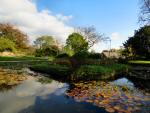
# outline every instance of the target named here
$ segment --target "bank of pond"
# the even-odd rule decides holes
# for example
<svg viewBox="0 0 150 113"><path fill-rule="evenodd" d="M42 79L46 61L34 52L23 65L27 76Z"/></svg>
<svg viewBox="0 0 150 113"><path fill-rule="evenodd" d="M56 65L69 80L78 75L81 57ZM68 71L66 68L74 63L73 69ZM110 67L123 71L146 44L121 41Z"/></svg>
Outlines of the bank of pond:
<svg viewBox="0 0 150 113"><path fill-rule="evenodd" d="M30 69L37 72L46 73L57 78L66 78L66 80L71 81L75 81L84 80L86 77L86 80L104 79L107 79L115 77L117 75L122 74L127 72L129 67L127 66L129 65L114 63L115 64L103 65L82 65L76 68L74 68L64 65L54 64L42 63L40 64L34 65L30 67Z"/></svg>

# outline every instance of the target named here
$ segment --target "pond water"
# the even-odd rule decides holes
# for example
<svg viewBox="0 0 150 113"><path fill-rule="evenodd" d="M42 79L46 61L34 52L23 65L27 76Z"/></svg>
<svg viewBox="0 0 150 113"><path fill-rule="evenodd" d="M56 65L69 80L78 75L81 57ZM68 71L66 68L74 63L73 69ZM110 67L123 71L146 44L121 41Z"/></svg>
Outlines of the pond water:
<svg viewBox="0 0 150 113"><path fill-rule="evenodd" d="M82 81L78 83L71 83L73 84L64 83L51 79L47 78L48 83L41 80L38 80L37 77L29 76L28 75L28 79L22 82L22 83L7 90L1 90L0 93L0 113L106 113L110 112L131 113L129 112L149 113L150 111L150 94L149 87L148 89L146 85L144 89L136 85L131 81L125 77L121 78L111 81L107 82L101 81L92 81L84 82Z"/></svg>

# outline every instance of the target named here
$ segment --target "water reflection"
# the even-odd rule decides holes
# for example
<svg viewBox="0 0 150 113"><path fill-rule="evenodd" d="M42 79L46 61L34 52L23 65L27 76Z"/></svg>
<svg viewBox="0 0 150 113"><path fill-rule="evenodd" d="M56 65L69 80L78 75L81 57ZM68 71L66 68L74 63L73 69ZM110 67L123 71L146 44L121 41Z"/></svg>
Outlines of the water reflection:
<svg viewBox="0 0 150 113"><path fill-rule="evenodd" d="M54 81L51 82L51 84L42 84L39 82L35 81L35 78L31 77L29 79L25 81L21 84L14 88L10 90L2 92L0 92L0 113L16 113L23 109L35 104L36 98L40 96L40 97L44 99L48 98L46 96L52 93L56 92L56 95L60 94L61 95L65 91L67 87L66 84L61 83ZM58 89L61 89L59 93L58 90Z"/></svg>
<svg viewBox="0 0 150 113"><path fill-rule="evenodd" d="M37 80L37 78L28 75L28 79L23 82L19 85L14 87L11 89L3 91L0 91L0 113L96 113L119 112L125 112L123 113L130 112L149 113L150 107L150 92L148 91L142 90L136 87L134 83L128 79L124 78L118 79L111 82L97 81L92 81L76 83L68 84L59 82L52 79L41 78Z"/></svg>

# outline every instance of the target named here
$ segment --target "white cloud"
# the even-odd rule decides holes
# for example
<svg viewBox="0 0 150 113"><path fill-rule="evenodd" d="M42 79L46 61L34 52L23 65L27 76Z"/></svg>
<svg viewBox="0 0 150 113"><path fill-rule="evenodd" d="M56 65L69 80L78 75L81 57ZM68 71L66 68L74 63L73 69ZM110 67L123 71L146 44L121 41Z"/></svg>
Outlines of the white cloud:
<svg viewBox="0 0 150 113"><path fill-rule="evenodd" d="M122 47L123 45L123 44L125 41L127 36L122 35L118 32L113 32L115 33L112 33L110 37L111 39L111 48L115 49L119 49L121 45Z"/></svg>
<svg viewBox="0 0 150 113"><path fill-rule="evenodd" d="M56 81L53 81L49 84L42 84L36 81L35 78L31 77L27 80L25 81L21 84L17 86L12 90L10 90L6 92L0 93L0 105L4 104L0 108L1 108L0 111L2 113L18 113L20 111L32 106L34 106L35 102L37 97L39 97L43 99L49 97L50 94L55 94L56 96L58 92L57 91L59 87L59 90L65 89L64 90L63 94L64 93L66 89L64 88L68 87L64 85L67 85ZM61 93L60 91L59 93Z"/></svg>
<svg viewBox="0 0 150 113"><path fill-rule="evenodd" d="M8 22L17 25L21 30L29 35L31 41L33 41L37 36L44 35L51 35L55 37L61 41L64 42L68 35L69 34L73 31L73 28L64 23L72 18L72 16L65 16L61 14L55 16L48 10L44 10L38 11L38 9L36 5L32 0L0 0L0 22Z"/></svg>
<svg viewBox="0 0 150 113"><path fill-rule="evenodd" d="M121 40L122 38L122 36L117 32L115 32L111 34L111 40Z"/></svg>
<svg viewBox="0 0 150 113"><path fill-rule="evenodd" d="M61 21L66 22L73 18L73 16L72 15L66 16L65 16L61 14L57 14L56 17Z"/></svg>

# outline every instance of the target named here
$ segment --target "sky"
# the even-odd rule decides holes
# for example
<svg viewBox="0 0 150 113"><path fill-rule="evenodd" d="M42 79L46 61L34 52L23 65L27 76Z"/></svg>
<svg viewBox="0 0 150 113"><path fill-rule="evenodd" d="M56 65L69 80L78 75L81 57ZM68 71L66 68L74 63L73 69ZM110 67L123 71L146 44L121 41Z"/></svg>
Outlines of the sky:
<svg viewBox="0 0 150 113"><path fill-rule="evenodd" d="M111 48L119 48L122 44L128 37L133 35L135 30L139 28L140 26L138 22L139 8L139 0L0 0L0 22L8 22L16 25L23 31L28 34L31 41L35 40L38 36L45 35L51 35L55 37L62 43L64 44L66 39L69 34L73 32L74 27L83 27L94 26L97 30L97 32L111 38ZM109 43L99 42L101 43L96 44L93 48L97 53L105 49L109 49Z"/></svg>

